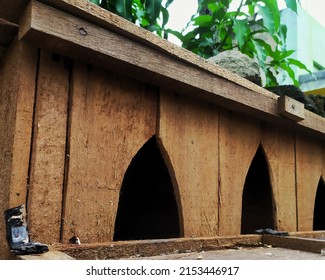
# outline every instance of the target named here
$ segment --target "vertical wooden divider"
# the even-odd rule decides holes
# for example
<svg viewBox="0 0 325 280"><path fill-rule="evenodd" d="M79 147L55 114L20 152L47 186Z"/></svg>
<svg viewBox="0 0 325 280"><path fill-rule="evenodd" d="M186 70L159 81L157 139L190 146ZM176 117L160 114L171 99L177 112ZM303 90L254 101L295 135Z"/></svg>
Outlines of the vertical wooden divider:
<svg viewBox="0 0 325 280"><path fill-rule="evenodd" d="M242 197L246 176L254 156L259 146L261 139L261 123L257 120L251 119L233 112L220 109L219 126L220 124L219 135L219 147L220 167L219 190L219 214L220 218L219 225L219 235L235 235L240 234L241 228Z"/></svg>
<svg viewBox="0 0 325 280"><path fill-rule="evenodd" d="M295 139L294 132L281 129L268 124L263 124L263 136L262 142L269 166L270 178L274 197L275 223L276 230L289 231L297 231L296 214L296 201L295 178Z"/></svg>
<svg viewBox="0 0 325 280"><path fill-rule="evenodd" d="M173 168L174 177L174 187L178 187L182 212L184 232L184 237L199 236L210 236L217 235L218 223L218 116L218 111L215 106L187 98L161 89L160 101L159 128L159 137L171 164L169 169Z"/></svg>
<svg viewBox="0 0 325 280"><path fill-rule="evenodd" d="M297 191L298 231L309 231L313 229L313 222L315 201L316 193L319 181L322 174L323 165L322 142L318 140L307 137L297 133L296 140L296 165Z"/></svg>
<svg viewBox="0 0 325 280"><path fill-rule="evenodd" d="M72 236L78 236L82 243L112 241L114 233L114 227L119 198L119 194L125 173L132 159L138 151L156 132L157 98L157 89L137 81L123 77L107 71L76 62L72 76L72 93L70 113L69 162L65 194L64 216L62 232L62 242L67 243Z"/></svg>
<svg viewBox="0 0 325 280"><path fill-rule="evenodd" d="M40 59L36 97L33 133L33 140L30 173L30 183L28 197L28 211L30 232L32 240L49 243L59 242L60 236L61 215L62 209L62 192L64 176L64 172L66 145L67 119L69 87L69 71L64 66L62 57L53 55L50 53L42 50Z"/></svg>
<svg viewBox="0 0 325 280"><path fill-rule="evenodd" d="M37 49L21 42L14 42L2 59L0 65L0 214L8 208L17 206L26 202L28 170L29 162L34 99L35 87L35 81L37 65ZM4 219L0 218L0 259L9 259L9 251L6 238L6 231Z"/></svg>

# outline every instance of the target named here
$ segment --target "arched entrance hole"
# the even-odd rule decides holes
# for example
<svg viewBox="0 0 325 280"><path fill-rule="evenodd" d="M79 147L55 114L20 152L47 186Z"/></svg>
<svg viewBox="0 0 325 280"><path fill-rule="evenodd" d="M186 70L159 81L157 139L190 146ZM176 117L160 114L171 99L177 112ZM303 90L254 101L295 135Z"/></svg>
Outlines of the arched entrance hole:
<svg viewBox="0 0 325 280"><path fill-rule="evenodd" d="M173 185L166 165L156 142L156 138L152 137L138 152L131 162L125 174L121 190L115 226L114 240L130 240L151 239L172 238L180 236L180 231L178 211Z"/></svg>
<svg viewBox="0 0 325 280"><path fill-rule="evenodd" d="M253 233L256 229L274 228L273 207L273 197L269 174L268 166L263 149L260 145L252 161L251 165L247 174L243 191L242 202L242 208L241 231L242 234L248 234Z"/></svg>
<svg viewBox="0 0 325 280"><path fill-rule="evenodd" d="M313 229L314 230L325 230L325 185L324 180L320 177L319 183L317 189L315 200L314 210Z"/></svg>

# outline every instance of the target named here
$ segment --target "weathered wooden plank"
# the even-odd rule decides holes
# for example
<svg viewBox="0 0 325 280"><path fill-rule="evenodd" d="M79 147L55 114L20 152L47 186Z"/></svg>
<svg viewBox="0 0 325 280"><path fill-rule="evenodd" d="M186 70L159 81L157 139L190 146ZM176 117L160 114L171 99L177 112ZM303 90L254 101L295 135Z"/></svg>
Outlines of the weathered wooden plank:
<svg viewBox="0 0 325 280"><path fill-rule="evenodd" d="M29 226L32 240L48 243L59 242L60 236L60 232L62 204L62 189L64 176L66 145L66 137L67 115L69 87L69 71L64 66L63 59L53 58L51 53L43 51L41 53L38 77L33 133L33 141L30 172L30 182L28 198L28 208Z"/></svg>
<svg viewBox="0 0 325 280"><path fill-rule="evenodd" d="M74 69L72 81L72 98L68 177L65 201L65 208L63 230L63 242L67 242L73 236L78 236L82 243L112 241L114 233L114 227L120 189L126 171L132 159L138 151L156 132L157 98L157 89L98 68L89 68L83 64L77 64Z"/></svg>
<svg viewBox="0 0 325 280"><path fill-rule="evenodd" d="M310 112L306 112L305 119L298 124L279 116L277 109L277 96L231 73L216 66L181 48L176 49L169 43L155 37L155 47L149 42L153 35L139 29L131 35L127 27L120 29L120 34L116 33L116 23L117 17L111 14L105 17L102 10L99 19L103 27L103 21L107 21L105 28L109 25L114 26L109 30L103 28L44 5L40 3L32 1L22 20L20 28L20 38L49 49L86 62L119 72L130 73L136 78L150 83L216 103L220 106L284 127L308 133L323 139L325 130L324 119ZM83 6L73 2L78 10L84 8L79 14L85 15L85 11L90 7L94 11L99 11L97 7L89 5ZM67 1L62 1L60 6L64 8L71 7ZM122 26L127 26L131 24L124 21ZM143 38L133 39L142 33ZM133 53L140 53L145 55L138 56ZM137 27L133 26L132 30Z"/></svg>
<svg viewBox="0 0 325 280"><path fill-rule="evenodd" d="M274 198L275 220L275 228L280 231L297 231L296 212L295 163L295 136L293 132L287 131L264 123L263 128L262 143L266 156L268 162L270 178Z"/></svg>
<svg viewBox="0 0 325 280"><path fill-rule="evenodd" d="M296 177L297 191L296 195L297 199L297 215L298 231L308 231L313 229L313 223L315 200L318 184L322 174L323 165L322 142L316 139L312 139L299 134L297 134L296 139Z"/></svg>
<svg viewBox="0 0 325 280"><path fill-rule="evenodd" d="M37 56L37 51L32 47L19 42L15 42L9 50L0 65L0 141L0 212L2 213L8 208L17 206L26 202L27 184L32 122ZM9 258L7 243L5 239L5 228L4 219L0 219L0 258Z"/></svg>
<svg viewBox="0 0 325 280"><path fill-rule="evenodd" d="M249 119L230 111L220 110L219 125L219 166L220 170L219 179L219 214L220 218L219 225L219 235L233 235L240 234L241 230L242 195L247 173L261 140L261 125L258 120Z"/></svg>
<svg viewBox="0 0 325 280"><path fill-rule="evenodd" d="M294 99L284 95L278 98L278 110L281 115L294 121L300 121L304 119L305 117L305 111L304 104Z"/></svg>
<svg viewBox="0 0 325 280"><path fill-rule="evenodd" d="M263 238L263 243L271 245L275 247L287 248L288 249L304 251L316 253L320 254L321 252L325 247L325 240L316 239L310 238L292 237L290 236L288 237L280 236L264 235Z"/></svg>
<svg viewBox="0 0 325 280"><path fill-rule="evenodd" d="M164 254L172 254L176 252L184 252L188 251L193 252L197 252L213 250L220 250L226 248L232 248L240 246L246 247L253 246L258 246L262 240L262 235L246 235L244 236L214 237L188 238L168 239L153 240L131 241L110 242L98 244L82 244L78 246L74 245L60 244L54 245L53 249L61 251L79 260L92 260L97 259L102 260L117 259L133 257L140 254L142 256L156 256Z"/></svg>
<svg viewBox="0 0 325 280"><path fill-rule="evenodd" d="M198 102L168 91L161 91L160 100L159 123L159 137L163 147L166 152L165 157L169 166L170 174L174 174L173 182L175 187L178 191L180 198L179 210L182 216L184 232L184 237L199 236L212 236L218 233L218 136L218 110L212 105Z"/></svg>

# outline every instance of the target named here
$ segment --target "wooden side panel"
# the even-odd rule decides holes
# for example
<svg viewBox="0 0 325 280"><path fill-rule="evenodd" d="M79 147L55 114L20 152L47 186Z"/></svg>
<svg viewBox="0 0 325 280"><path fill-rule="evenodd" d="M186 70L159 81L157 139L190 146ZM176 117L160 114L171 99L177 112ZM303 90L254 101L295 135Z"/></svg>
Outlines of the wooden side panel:
<svg viewBox="0 0 325 280"><path fill-rule="evenodd" d="M322 174L322 167L323 169L322 160L323 159L322 152L322 142L299 134L296 137L296 159L297 193L298 228L298 231L308 231L313 229L313 223L315 200L318 184Z"/></svg>
<svg viewBox="0 0 325 280"><path fill-rule="evenodd" d="M264 124L263 129L263 138L262 143L268 161L270 177L274 198L275 214L275 226L277 230L286 231L297 231L296 212L296 199L295 176L295 137L294 132L286 131L268 124Z"/></svg>
<svg viewBox="0 0 325 280"><path fill-rule="evenodd" d="M184 237L199 236L212 236L217 234L218 224L218 117L218 110L212 105L206 104L180 96L171 92L166 91L162 91L160 98L160 117L159 136L168 158L170 174L174 174L174 187L178 188L180 199L179 204L179 209L182 209L182 216L184 232Z"/></svg>
<svg viewBox="0 0 325 280"><path fill-rule="evenodd" d="M67 111L69 88L69 71L64 67L62 59L59 61L52 59L52 54L42 50L40 60L34 121L33 146L31 162L30 179L30 186L28 198L28 203L29 225L32 240L49 243L59 242L62 206L62 191L64 175L66 140Z"/></svg>
<svg viewBox="0 0 325 280"><path fill-rule="evenodd" d="M111 73L98 68L89 68L83 64L78 64L75 68L73 75L69 158L69 166L63 229L63 242L67 242L72 236L78 236L82 243L112 241L114 233L114 227L119 197L120 188L126 171L132 159L144 144L148 140L156 133L157 98L157 90L146 85Z"/></svg>
<svg viewBox="0 0 325 280"><path fill-rule="evenodd" d="M16 41L12 46L0 65L0 214L7 208L17 206L26 202L27 184L29 157L34 97L36 68L37 62L37 49ZM0 219L0 259L5 259L9 257L7 243L5 236L5 226L4 219Z"/></svg>
<svg viewBox="0 0 325 280"><path fill-rule="evenodd" d="M220 169L219 189L220 201L219 211L220 215L219 230L219 235L235 235L240 234L241 230L242 195L247 173L261 140L261 126L260 122L232 112L221 110L220 115L219 143Z"/></svg>

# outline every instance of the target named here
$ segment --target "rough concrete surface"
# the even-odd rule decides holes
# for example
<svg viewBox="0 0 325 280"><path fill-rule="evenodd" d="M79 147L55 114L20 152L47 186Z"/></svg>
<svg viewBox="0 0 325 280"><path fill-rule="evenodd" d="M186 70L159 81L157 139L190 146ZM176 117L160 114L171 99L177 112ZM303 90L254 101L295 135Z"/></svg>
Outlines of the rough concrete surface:
<svg viewBox="0 0 325 280"><path fill-rule="evenodd" d="M133 259L140 259L163 260L208 260L325 260L325 256L320 254L288 249L271 247L254 247L252 248L243 248L223 250L213 251L193 252L183 253L164 255L149 257L142 257L134 256Z"/></svg>

